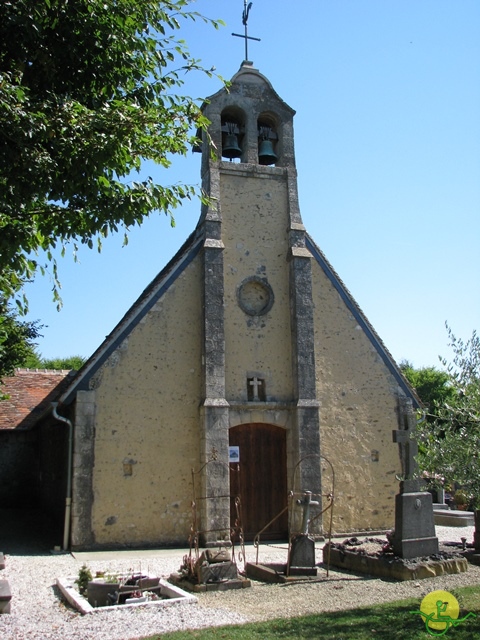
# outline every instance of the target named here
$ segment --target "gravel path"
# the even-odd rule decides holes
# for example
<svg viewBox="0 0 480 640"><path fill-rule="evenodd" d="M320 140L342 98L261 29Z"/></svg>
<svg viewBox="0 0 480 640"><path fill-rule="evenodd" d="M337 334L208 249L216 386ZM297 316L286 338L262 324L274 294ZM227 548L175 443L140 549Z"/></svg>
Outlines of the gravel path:
<svg viewBox="0 0 480 640"><path fill-rule="evenodd" d="M0 616L0 639L5 640L133 640L149 635L182 629L206 627L337 610L389 601L411 596L420 598L436 589L450 590L464 585L480 585L480 567L470 566L466 573L413 582L389 582L384 580L331 571L328 579L324 568L320 568L317 583L286 585L269 585L254 581L252 588L235 591L200 593L196 604L177 604L161 609L144 607L111 611L100 611L83 616L62 601L55 583L57 577L76 575L85 561L93 572L102 570L126 572L130 570L148 572L167 577L179 568L184 551L163 550L155 552L116 552L67 555L6 555L6 569L0 572L0 579L8 578L12 592L12 613ZM437 526L437 536L444 541L459 541L462 535L470 542L473 538L473 527L451 528ZM280 548L262 547L260 553L261 562L286 562L286 549ZM255 550L247 546L247 561L255 562ZM322 557L318 549L317 561Z"/></svg>

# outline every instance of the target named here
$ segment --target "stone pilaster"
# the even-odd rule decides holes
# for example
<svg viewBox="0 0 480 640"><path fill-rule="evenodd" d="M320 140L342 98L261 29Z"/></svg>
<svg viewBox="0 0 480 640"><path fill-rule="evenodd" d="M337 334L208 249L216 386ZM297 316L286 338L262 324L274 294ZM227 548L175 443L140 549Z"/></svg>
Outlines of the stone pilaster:
<svg viewBox="0 0 480 640"><path fill-rule="evenodd" d="M204 265L204 343L203 356L204 386L204 402L201 414L202 433L201 462L203 469L201 481L200 527L205 533L202 537L202 545L211 546L228 537L230 513L228 451L228 404L225 398L225 340L224 317L224 266L223 251L224 247L221 237L221 216L219 208L219 176L218 163L212 163L210 169L204 176L204 186L208 185L211 200L204 213L203 223L204 245L203 255Z"/></svg>
<svg viewBox="0 0 480 640"><path fill-rule="evenodd" d="M93 493L93 480L92 476L94 465L95 419L95 391L78 391L75 405L74 436L74 445L72 467L72 501L71 524L71 549L90 547L95 543L92 522Z"/></svg>
<svg viewBox="0 0 480 640"><path fill-rule="evenodd" d="M202 409L201 421L204 427L204 432L202 440L202 464L203 470L200 490L202 498L201 502L198 506L200 511L200 528L204 533L201 538L201 546L214 546L229 539L230 515L228 451L229 441L229 410L228 403L221 399L207 399Z"/></svg>
<svg viewBox="0 0 480 640"><path fill-rule="evenodd" d="M299 461L305 459L300 466L296 489L311 491L316 494L321 492L320 433L319 404L316 393L316 383L313 304L312 299L312 286L311 255L305 246L305 231L300 217L296 192L296 181L293 175L289 181L290 235L290 301L291 315L294 394L295 405L293 427L293 448ZM317 529L321 529L321 523L317 523Z"/></svg>

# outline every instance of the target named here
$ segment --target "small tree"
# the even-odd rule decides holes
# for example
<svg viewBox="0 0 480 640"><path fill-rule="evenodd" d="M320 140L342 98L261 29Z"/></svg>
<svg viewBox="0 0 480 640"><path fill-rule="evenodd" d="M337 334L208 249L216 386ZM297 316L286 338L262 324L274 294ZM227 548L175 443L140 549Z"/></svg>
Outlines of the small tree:
<svg viewBox="0 0 480 640"><path fill-rule="evenodd" d="M399 366L401 370L418 395L426 410L426 420L433 423L435 416L434 411L437 406L450 402L456 394L456 390L451 383L451 378L449 372L432 367L424 367L416 370L411 363L407 361L402 361Z"/></svg>
<svg viewBox="0 0 480 640"><path fill-rule="evenodd" d="M436 474L444 477L446 483L452 484L457 481L467 492L476 506L480 505L480 339L474 330L470 339L466 341L457 338L447 324L449 345L453 351L452 362L440 359L449 377L451 388L455 391L444 401L436 402L430 412L433 420L429 423L425 420L419 424L419 467L433 476Z"/></svg>
<svg viewBox="0 0 480 640"><path fill-rule="evenodd" d="M34 341L40 336L39 332L41 328L37 322L30 322L20 321L17 314L0 298L0 386L2 378L13 374L15 367L24 366L27 361L34 353L35 349L35 345ZM0 387L0 400L4 398Z"/></svg>
<svg viewBox="0 0 480 640"><path fill-rule="evenodd" d="M208 126L197 99L182 94L185 73L200 69L211 76L213 71L203 69L177 34L183 20L203 20L216 27L221 23L186 9L194 0L34 0L3 0L0 7L0 291L7 300L16 294L23 281L30 279L40 266L35 256L42 249L57 275L51 250L68 242L85 244L92 247L107 234L139 224L154 210L171 216L176 207L197 192L194 187L182 184L166 185L155 183L151 178L131 180L147 160L168 168L174 155L185 155L198 140L195 132Z"/></svg>
<svg viewBox="0 0 480 640"><path fill-rule="evenodd" d="M213 70L203 69L179 36L182 20L202 20L217 28L222 23L188 10L194 0L4 0L0 4L0 296L7 302L14 299L24 312L28 301L22 296L22 285L40 271L50 270L54 280L54 296L60 305L57 266L52 251L60 246L63 254L70 242L75 253L78 244L101 247L101 239L122 229L127 235L129 228L142 223L154 210L167 214L173 223L173 212L182 202L198 193L194 186L182 184L158 184L149 177L132 179L148 160L167 168L175 155L186 155L197 141L196 132L209 125L200 108L200 101L183 93L184 74L198 69L211 76ZM15 338L5 339L12 325L11 318L1 316L2 330L1 344L4 354ZM8 360L17 359L14 350Z"/></svg>
<svg viewBox="0 0 480 640"><path fill-rule="evenodd" d="M66 357L50 358L44 358L35 350L32 356L28 357L24 363L24 366L31 369L63 370L79 370L85 362L85 357L78 355L74 355Z"/></svg>

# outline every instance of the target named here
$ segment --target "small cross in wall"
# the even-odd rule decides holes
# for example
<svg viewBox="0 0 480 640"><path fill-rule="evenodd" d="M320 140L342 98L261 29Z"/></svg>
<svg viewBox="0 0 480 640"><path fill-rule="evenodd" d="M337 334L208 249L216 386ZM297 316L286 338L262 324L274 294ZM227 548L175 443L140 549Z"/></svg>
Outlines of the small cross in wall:
<svg viewBox="0 0 480 640"><path fill-rule="evenodd" d="M256 377L258 376L254 376L250 381L249 383L250 385L253 389L253 400L259 400L259 389L261 386L263 381L258 378Z"/></svg>

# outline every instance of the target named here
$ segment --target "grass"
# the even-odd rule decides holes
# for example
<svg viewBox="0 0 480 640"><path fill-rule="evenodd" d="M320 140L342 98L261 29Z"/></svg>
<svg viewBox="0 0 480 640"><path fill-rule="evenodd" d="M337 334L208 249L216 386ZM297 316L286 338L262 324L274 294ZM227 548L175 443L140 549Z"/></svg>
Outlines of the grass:
<svg viewBox="0 0 480 640"><path fill-rule="evenodd" d="M151 636L148 640L256 640L285 640L289 639L330 640L373 640L377 639L398 640L430 640L434 637L439 637L427 632L421 616L409 613L419 609L420 599L411 599L370 607L365 607L338 612L324 613L294 618L279 619L266 622L184 631ZM455 628L451 628L440 637L453 640L469 640L480 637L480 586L463 588L452 591L461 606L460 618L471 612L477 614Z"/></svg>

